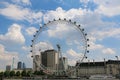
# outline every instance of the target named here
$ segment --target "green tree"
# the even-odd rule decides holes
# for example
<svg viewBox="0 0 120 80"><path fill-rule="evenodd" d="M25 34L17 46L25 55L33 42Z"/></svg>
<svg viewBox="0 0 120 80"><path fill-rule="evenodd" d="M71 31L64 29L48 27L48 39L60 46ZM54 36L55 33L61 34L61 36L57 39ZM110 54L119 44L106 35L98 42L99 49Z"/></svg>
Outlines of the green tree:
<svg viewBox="0 0 120 80"><path fill-rule="evenodd" d="M39 72L40 71L34 71L34 75L40 75Z"/></svg>
<svg viewBox="0 0 120 80"><path fill-rule="evenodd" d="M4 73L4 77L9 77L10 75L10 71L5 71Z"/></svg>
<svg viewBox="0 0 120 80"><path fill-rule="evenodd" d="M4 73L2 72L0 72L0 80L3 80Z"/></svg>
<svg viewBox="0 0 120 80"><path fill-rule="evenodd" d="M0 72L0 76L3 76L4 74L4 72Z"/></svg>
<svg viewBox="0 0 120 80"><path fill-rule="evenodd" d="M21 74L21 76L25 77L27 73L26 74L26 70L23 70Z"/></svg>
<svg viewBox="0 0 120 80"><path fill-rule="evenodd" d="M21 74L20 71L17 71L16 74L17 77L20 77Z"/></svg>
<svg viewBox="0 0 120 80"><path fill-rule="evenodd" d="M10 77L11 77L15 76L15 71L10 71Z"/></svg>
<svg viewBox="0 0 120 80"><path fill-rule="evenodd" d="M46 74L42 71L44 70L40 70L40 75L44 75Z"/></svg>
<svg viewBox="0 0 120 80"><path fill-rule="evenodd" d="M29 78L32 74L32 72L30 71L29 72L28 70L27 75Z"/></svg>
<svg viewBox="0 0 120 80"><path fill-rule="evenodd" d="M46 74L42 71L44 70L39 70L41 71L36 71L35 70L34 75L44 75Z"/></svg>

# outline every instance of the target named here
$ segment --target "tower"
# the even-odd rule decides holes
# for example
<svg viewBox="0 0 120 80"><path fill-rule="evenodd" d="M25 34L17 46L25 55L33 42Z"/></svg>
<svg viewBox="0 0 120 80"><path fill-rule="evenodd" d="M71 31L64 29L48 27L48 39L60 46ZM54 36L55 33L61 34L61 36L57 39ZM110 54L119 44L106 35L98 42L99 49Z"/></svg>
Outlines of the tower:
<svg viewBox="0 0 120 80"><path fill-rule="evenodd" d="M14 68L14 58L13 56L12 63L12 71Z"/></svg>

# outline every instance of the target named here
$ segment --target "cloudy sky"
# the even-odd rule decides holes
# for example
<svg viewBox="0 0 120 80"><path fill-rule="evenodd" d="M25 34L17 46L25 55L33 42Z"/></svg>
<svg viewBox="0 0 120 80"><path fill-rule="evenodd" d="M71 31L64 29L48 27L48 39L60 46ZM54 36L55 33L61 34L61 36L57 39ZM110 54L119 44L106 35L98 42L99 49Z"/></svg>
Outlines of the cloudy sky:
<svg viewBox="0 0 120 80"><path fill-rule="evenodd" d="M120 56L120 52L119 54L120 48L120 0L0 0L0 69L5 69L5 66L9 64L10 66L12 63L12 59L14 56L15 60L14 67L16 67L16 62L21 61L25 62L27 67L32 67L32 60L30 57L31 53L29 52L30 50L31 40L33 39L33 35L39 28L43 23L47 23L50 20L61 18L65 18L73 20L71 21L76 21L77 23L82 25L82 28L84 28L88 35L87 36L90 40L89 42L90 46L89 50L91 51L88 55L87 53L88 59L89 60L101 61L105 58L107 59L105 60L112 59L116 59L115 56ZM72 49L68 49L65 54L69 54L71 56L78 56L78 55L76 51ZM44 46L48 45L48 44L44 42L39 43ZM58 31L62 31L64 29L59 27ZM53 47L50 44L49 47ZM71 61L74 62L76 61Z"/></svg>

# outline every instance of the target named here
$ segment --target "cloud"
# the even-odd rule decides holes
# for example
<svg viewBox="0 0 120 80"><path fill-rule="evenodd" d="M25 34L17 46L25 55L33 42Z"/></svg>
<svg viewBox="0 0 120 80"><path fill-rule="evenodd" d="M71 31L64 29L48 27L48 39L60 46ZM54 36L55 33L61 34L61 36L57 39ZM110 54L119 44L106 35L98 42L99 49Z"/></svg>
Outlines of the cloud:
<svg viewBox="0 0 120 80"><path fill-rule="evenodd" d="M80 2L85 9L87 9L88 5L91 0L80 0Z"/></svg>
<svg viewBox="0 0 120 80"><path fill-rule="evenodd" d="M34 52L37 54L40 52L38 51L43 51L51 49L53 49L53 47L51 43L42 41L40 42L35 44Z"/></svg>
<svg viewBox="0 0 120 80"><path fill-rule="evenodd" d="M34 33L38 30L34 27L30 27L26 29L27 34L31 36L31 35L36 34Z"/></svg>
<svg viewBox="0 0 120 80"><path fill-rule="evenodd" d="M67 50L65 55L68 59L69 66L70 65L75 65L76 63L76 61L80 61L83 57L84 54L78 53L74 50L72 49L68 49L70 50Z"/></svg>
<svg viewBox="0 0 120 80"><path fill-rule="evenodd" d="M80 2L87 3L91 0L80 0Z"/></svg>
<svg viewBox="0 0 120 80"><path fill-rule="evenodd" d="M107 48L105 50L104 48L102 52L105 54L115 54L115 51L113 49Z"/></svg>
<svg viewBox="0 0 120 80"><path fill-rule="evenodd" d="M47 32L48 32L48 36L51 37L62 38L66 36L71 32L73 32L70 30L72 30L70 26L72 25L67 26L69 25L68 24L63 22L64 23L58 24L60 23L56 24L56 23L50 26L50 28L48 25L49 29ZM51 26L52 26L52 27L51 28ZM68 29L68 27L69 27L69 28Z"/></svg>
<svg viewBox="0 0 120 80"><path fill-rule="evenodd" d="M6 43L6 42L10 44L12 41L13 45L14 43L17 44L24 44L25 43L25 39L21 31L21 26L17 24L13 23L15 24L13 24L8 28L8 32L7 33L3 35L2 33L0 36L0 40L1 40Z"/></svg>
<svg viewBox="0 0 120 80"><path fill-rule="evenodd" d="M0 45L0 63L4 65L0 65L0 68L5 69L5 66L8 65L12 65L13 56L15 59L14 67L16 67L18 59L18 53L16 52L12 52L6 51L4 46L1 44Z"/></svg>
<svg viewBox="0 0 120 80"><path fill-rule="evenodd" d="M115 51L113 49L105 47L106 46L93 42L88 43L90 44L90 47L88 49L91 51L97 51L95 50L99 51L98 50L102 53L107 54L105 53L110 54L115 54Z"/></svg>
<svg viewBox="0 0 120 80"><path fill-rule="evenodd" d="M73 57L82 57L83 55L74 51L73 49L69 49L66 53Z"/></svg>
<svg viewBox="0 0 120 80"><path fill-rule="evenodd" d="M104 54L111 54L109 55L113 54L116 54L116 51L111 48L107 47L102 44L98 43L97 42L98 39L96 37L92 37L89 39L91 39L90 43L89 41L90 47L87 48L91 51L89 52L93 53ZM97 37L99 37L98 35ZM92 39L93 39L93 40L92 41ZM95 55L94 54L94 56L95 56Z"/></svg>
<svg viewBox="0 0 120 80"><path fill-rule="evenodd" d="M24 17L28 16L26 15L29 14L29 9L25 8L26 9L23 9L19 6L11 4L7 4L5 8L0 9L0 14L12 19L18 20L22 20L26 18Z"/></svg>
<svg viewBox="0 0 120 80"><path fill-rule="evenodd" d="M30 51L30 47L26 46L22 46L22 49L26 51Z"/></svg>
<svg viewBox="0 0 120 80"><path fill-rule="evenodd" d="M120 11L118 10L120 10L120 6L116 7L111 7L111 8L100 5L96 11L97 12L110 17L118 15L120 15Z"/></svg>
<svg viewBox="0 0 120 80"><path fill-rule="evenodd" d="M40 23L41 22L41 18L43 14L41 13L43 12L35 12L31 10L28 8L24 8L20 6L13 4L6 3L4 2L5 7L0 9L0 14L7 17L8 18L15 20L25 21L23 20L25 20L31 23Z"/></svg>
<svg viewBox="0 0 120 80"><path fill-rule="evenodd" d="M91 50L95 50L102 49L104 48L104 46L100 44L96 44L93 42L88 43L90 44L90 47L87 49Z"/></svg>
<svg viewBox="0 0 120 80"><path fill-rule="evenodd" d="M120 4L119 6L120 1L118 0L103 0L105 1L98 0L94 0L95 3L98 4L98 9L94 10L97 12L110 17L113 16L120 15L120 10L119 12L120 8Z"/></svg>
<svg viewBox="0 0 120 80"><path fill-rule="evenodd" d="M75 66L76 62L76 60L70 59L68 61L68 65L73 66Z"/></svg>
<svg viewBox="0 0 120 80"><path fill-rule="evenodd" d="M102 40L106 38L112 37L116 38L120 38L120 28L117 28L113 27L115 28L110 28L99 31L95 31L91 33L98 39L96 40Z"/></svg>
<svg viewBox="0 0 120 80"><path fill-rule="evenodd" d="M120 6L120 4L119 6L120 0L103 0L105 1L97 0L93 0L96 4L101 5L108 7L113 7Z"/></svg>
<svg viewBox="0 0 120 80"><path fill-rule="evenodd" d="M17 4L20 4L31 5L31 4L30 0L11 0Z"/></svg>
<svg viewBox="0 0 120 80"><path fill-rule="evenodd" d="M53 10L46 12L48 13L44 14L44 18L45 22L48 22L50 20L62 18L61 19L65 18L70 19L76 18L74 17L79 16L80 16L84 15L85 11L80 8L79 9L75 9L73 8L67 11L64 10L60 7L58 7L54 12ZM59 13L59 14L58 15L58 13Z"/></svg>

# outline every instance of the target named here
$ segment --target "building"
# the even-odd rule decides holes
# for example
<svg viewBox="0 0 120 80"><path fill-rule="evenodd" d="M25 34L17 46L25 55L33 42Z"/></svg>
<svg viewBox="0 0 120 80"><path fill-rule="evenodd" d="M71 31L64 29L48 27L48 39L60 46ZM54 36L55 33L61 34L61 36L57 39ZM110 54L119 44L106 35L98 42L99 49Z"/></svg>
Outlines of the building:
<svg viewBox="0 0 120 80"><path fill-rule="evenodd" d="M33 71L39 71L40 69L41 59L40 55L35 55L35 57L33 59Z"/></svg>
<svg viewBox="0 0 120 80"><path fill-rule="evenodd" d="M61 58L59 58L59 70L65 70L65 72L68 68L68 59L65 57ZM63 60L63 61L62 62L62 60Z"/></svg>
<svg viewBox="0 0 120 80"><path fill-rule="evenodd" d="M22 67L23 65L23 67L21 68L26 69L26 66L24 62L23 63Z"/></svg>
<svg viewBox="0 0 120 80"><path fill-rule="evenodd" d="M21 65L23 65L22 62L18 62L17 69L22 69L23 66Z"/></svg>
<svg viewBox="0 0 120 80"><path fill-rule="evenodd" d="M25 69L26 67L25 63L20 61L19 61L17 65L17 69Z"/></svg>
<svg viewBox="0 0 120 80"><path fill-rule="evenodd" d="M6 71L10 71L11 69L11 65L7 65L6 67Z"/></svg>
<svg viewBox="0 0 120 80"><path fill-rule="evenodd" d="M41 57L42 65L43 65L49 69L52 70L56 70L58 66L58 58L59 60L58 56L59 58L57 51L52 49L53 50L47 50L43 52L41 52Z"/></svg>
<svg viewBox="0 0 120 80"><path fill-rule="evenodd" d="M80 66L76 69L77 76L87 76L99 74L100 75L106 75L104 74L109 75L113 75L114 76L120 73L120 61L116 60L108 60L108 61L94 62L89 62L77 63L76 66Z"/></svg>

